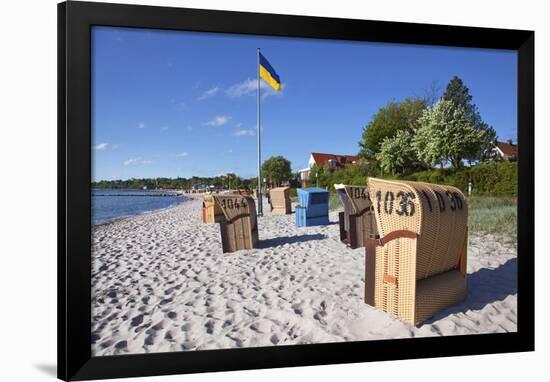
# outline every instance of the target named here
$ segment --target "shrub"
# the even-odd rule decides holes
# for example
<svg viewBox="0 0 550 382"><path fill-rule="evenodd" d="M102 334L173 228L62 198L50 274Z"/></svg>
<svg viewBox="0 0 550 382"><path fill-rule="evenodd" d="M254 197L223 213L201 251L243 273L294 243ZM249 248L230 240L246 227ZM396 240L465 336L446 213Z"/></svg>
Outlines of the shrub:
<svg viewBox="0 0 550 382"><path fill-rule="evenodd" d="M435 183L441 184L445 182L445 170L435 169L424 171L414 173L410 176L411 180L415 180L420 182Z"/></svg>
<svg viewBox="0 0 550 382"><path fill-rule="evenodd" d="M458 188L466 194L468 190L468 183L472 181L472 195L483 196L517 196L517 162L488 162L479 164L475 166L458 170L450 169L434 169L425 171L417 172L407 176L400 177L400 179L450 185Z"/></svg>
<svg viewBox="0 0 550 382"><path fill-rule="evenodd" d="M377 165L356 164L330 171L323 168L318 168L319 187L333 191L333 185L340 183L351 185L366 185L368 177L381 177L385 179L393 179L415 181L455 186L467 194L469 181L472 181L472 196L517 196L517 162L485 162L469 168L454 169L450 168L421 171L406 175L381 174ZM316 184L314 180L312 185Z"/></svg>
<svg viewBox="0 0 550 382"><path fill-rule="evenodd" d="M483 163L468 169L468 174L473 186L473 195L509 196L517 196L517 162L492 162L490 163Z"/></svg>

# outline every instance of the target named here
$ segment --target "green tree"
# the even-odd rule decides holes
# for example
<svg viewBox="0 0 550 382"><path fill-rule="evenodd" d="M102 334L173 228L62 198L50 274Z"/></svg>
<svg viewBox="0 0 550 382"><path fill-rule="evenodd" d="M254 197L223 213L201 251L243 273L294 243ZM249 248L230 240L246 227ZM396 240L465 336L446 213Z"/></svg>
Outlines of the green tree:
<svg viewBox="0 0 550 382"><path fill-rule="evenodd" d="M261 172L262 170L262 177L267 179L271 179L274 186L278 186L284 181L289 181L292 176L291 166L291 162L285 158L281 156L273 156L266 160L262 165Z"/></svg>
<svg viewBox="0 0 550 382"><path fill-rule="evenodd" d="M473 152L483 144L484 134L482 130L475 128L462 107L456 107L451 101L445 100L441 100L432 107L427 109L419 120L420 125L413 139L413 144L419 159L433 166L450 162L453 167L457 169L461 167L463 159L467 159L469 154Z"/></svg>
<svg viewBox="0 0 550 382"><path fill-rule="evenodd" d="M229 189L236 189L235 181L237 177L235 173L227 173L226 175L227 185Z"/></svg>
<svg viewBox="0 0 550 382"><path fill-rule="evenodd" d="M330 185L332 178L332 173L328 169L323 166L320 166L316 164L311 167L309 175L309 182L314 185L322 188L326 188Z"/></svg>
<svg viewBox="0 0 550 382"><path fill-rule="evenodd" d="M490 159L494 159L495 154L494 149L496 145L497 139L496 131L486 123L482 119L477 106L473 101L472 95L470 94L469 89L459 77L454 76L447 85L446 89L442 97L442 99L452 102L455 107L461 107L464 111L465 116L472 126L483 134L483 141L478 147L472 147L472 151L466 154L465 159L471 161L485 161Z"/></svg>
<svg viewBox="0 0 550 382"><path fill-rule="evenodd" d="M240 189L245 188L244 185L242 178L238 177L240 176L235 176L235 178L231 180L232 188L236 189Z"/></svg>
<svg viewBox="0 0 550 382"><path fill-rule="evenodd" d="M373 161L367 161L361 158L357 163L351 164L337 169L331 173L330 179L328 179L328 185L331 189L335 184L358 185L365 185L368 177L371 176L380 176L378 171L379 165Z"/></svg>
<svg viewBox="0 0 550 382"><path fill-rule="evenodd" d="M411 143L413 140L413 133L408 130L402 130L397 132L393 138L386 137L381 144L380 152L376 154L376 157L379 161L383 169L388 172L393 173L398 169L403 174L410 172L414 163L417 161L417 152Z"/></svg>
<svg viewBox="0 0 550 382"><path fill-rule="evenodd" d="M380 152L381 145L385 138L391 138L395 136L398 131L404 130L413 131L418 128L418 119L427 106L426 100L422 98L407 98L400 102L390 101L387 105L379 109L367 126L363 129L362 138L359 143L360 149L360 155L364 157L371 157Z"/></svg>

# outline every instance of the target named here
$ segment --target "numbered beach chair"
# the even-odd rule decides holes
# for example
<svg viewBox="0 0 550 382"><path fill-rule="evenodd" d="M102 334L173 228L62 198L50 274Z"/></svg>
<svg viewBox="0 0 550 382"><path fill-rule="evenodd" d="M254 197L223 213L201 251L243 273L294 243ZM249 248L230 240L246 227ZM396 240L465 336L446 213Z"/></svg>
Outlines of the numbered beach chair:
<svg viewBox="0 0 550 382"><path fill-rule="evenodd" d="M252 249L256 247L258 240L258 229L255 202L251 197L247 197L240 195L217 195L212 197L223 213L225 218L220 224L223 253L232 252L245 249Z"/></svg>
<svg viewBox="0 0 550 382"><path fill-rule="evenodd" d="M339 213L340 240L345 243L353 249L364 246L364 240L373 239L377 239L377 227L374 214L374 210L368 192L367 186L348 186L341 184L335 184L334 186L344 207L344 211Z"/></svg>
<svg viewBox="0 0 550 382"><path fill-rule="evenodd" d="M320 188L302 188L297 190L299 204L296 208L296 226L308 226L329 224L328 209L329 192Z"/></svg>
<svg viewBox="0 0 550 382"><path fill-rule="evenodd" d="M269 191L269 200L271 207L271 213L274 215L281 215L290 214L291 212L290 187L277 187L279 188L274 188Z"/></svg>
<svg viewBox="0 0 550 382"><path fill-rule="evenodd" d="M224 221L225 217L221 209L218 204L214 200L213 195L205 195L204 198L202 211L203 223L208 224L216 223Z"/></svg>
<svg viewBox="0 0 550 382"><path fill-rule="evenodd" d="M442 309L463 300L466 294L467 224L467 205L463 193L455 187L416 182L391 181L369 178L368 183L369 194L373 204L379 238L365 241L366 253L365 302L396 316L412 324L418 324L432 316Z"/></svg>

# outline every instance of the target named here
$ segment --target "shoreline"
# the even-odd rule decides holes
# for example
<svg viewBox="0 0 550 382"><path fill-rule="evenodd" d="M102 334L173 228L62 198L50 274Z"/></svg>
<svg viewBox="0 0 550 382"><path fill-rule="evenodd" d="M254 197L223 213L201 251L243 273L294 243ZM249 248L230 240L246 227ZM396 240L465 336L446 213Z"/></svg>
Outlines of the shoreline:
<svg viewBox="0 0 550 382"><path fill-rule="evenodd" d="M124 220L129 219L143 215L157 212L168 209L175 208L181 204L193 199L194 198L185 194L178 194L173 196L176 197L184 198L184 199L166 207L163 207L146 211L136 213L136 214L127 215L116 217L100 223L94 224L92 222L92 228L110 224L118 222Z"/></svg>
<svg viewBox="0 0 550 382"><path fill-rule="evenodd" d="M264 216L258 218L259 238L258 248L222 254L219 224L201 224L201 194L175 206L93 227L92 244L92 349L93 355L106 355L283 345L502 332L517 330L517 250L491 235L471 234L469 238L468 271L468 296L465 301L448 308L417 328L363 303L364 279L364 248L350 249L339 241L337 210L330 213L331 225L296 228L294 214L273 216L266 207Z"/></svg>

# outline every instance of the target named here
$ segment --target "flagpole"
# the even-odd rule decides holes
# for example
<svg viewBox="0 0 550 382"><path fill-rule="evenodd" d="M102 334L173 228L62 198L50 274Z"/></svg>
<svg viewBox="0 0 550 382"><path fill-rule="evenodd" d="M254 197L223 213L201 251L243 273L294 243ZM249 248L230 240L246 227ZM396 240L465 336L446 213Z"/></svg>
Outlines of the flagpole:
<svg viewBox="0 0 550 382"><path fill-rule="evenodd" d="M258 216L263 216L263 207L261 189L261 148L260 125L260 47L257 50L257 134L258 156L258 178L257 189L258 211Z"/></svg>

